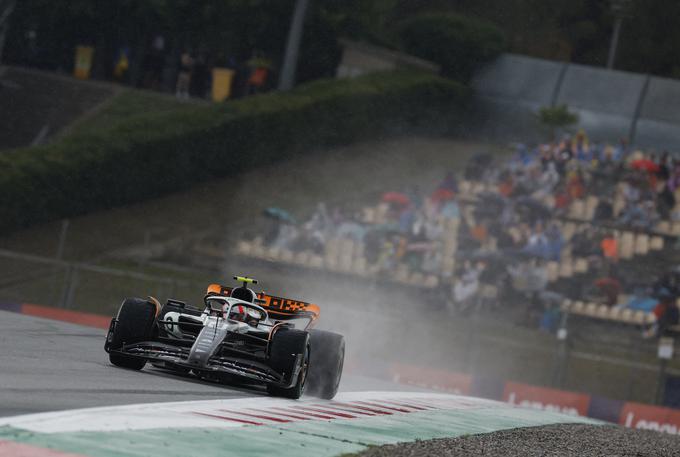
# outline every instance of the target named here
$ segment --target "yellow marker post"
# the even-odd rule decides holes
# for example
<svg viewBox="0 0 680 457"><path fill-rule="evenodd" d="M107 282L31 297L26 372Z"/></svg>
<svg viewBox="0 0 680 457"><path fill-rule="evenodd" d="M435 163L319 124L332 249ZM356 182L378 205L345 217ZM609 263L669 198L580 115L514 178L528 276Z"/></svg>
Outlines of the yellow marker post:
<svg viewBox="0 0 680 457"><path fill-rule="evenodd" d="M234 70L223 68L214 68L212 72L212 86L211 97L214 102L221 102L230 97L232 84L235 73Z"/></svg>
<svg viewBox="0 0 680 457"><path fill-rule="evenodd" d="M75 59L74 76L79 79L89 79L92 65L94 50L93 46L77 46Z"/></svg>

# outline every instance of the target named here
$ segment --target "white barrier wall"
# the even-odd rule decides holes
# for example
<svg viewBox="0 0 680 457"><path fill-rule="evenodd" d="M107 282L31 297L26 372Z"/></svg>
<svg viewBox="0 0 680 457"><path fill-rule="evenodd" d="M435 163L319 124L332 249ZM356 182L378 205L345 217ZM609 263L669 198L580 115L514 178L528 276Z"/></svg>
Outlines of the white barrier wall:
<svg viewBox="0 0 680 457"><path fill-rule="evenodd" d="M632 138L636 145L661 149L680 150L680 81L596 67L543 60L510 54L506 54L479 71L473 81L473 86L480 97L480 106L483 113L482 117L487 127L497 124L503 125L494 129L515 132L517 137L525 136L529 139L534 139L537 124L533 115L541 106L564 104L581 116L577 128L585 128L593 139L605 141L615 141L622 137Z"/></svg>
<svg viewBox="0 0 680 457"><path fill-rule="evenodd" d="M552 100L556 86L560 77L564 64L555 62L517 55L507 54L502 56L491 65L486 67L475 76L473 84L478 91L486 96L497 97L512 101L526 102L540 106L549 105Z"/></svg>

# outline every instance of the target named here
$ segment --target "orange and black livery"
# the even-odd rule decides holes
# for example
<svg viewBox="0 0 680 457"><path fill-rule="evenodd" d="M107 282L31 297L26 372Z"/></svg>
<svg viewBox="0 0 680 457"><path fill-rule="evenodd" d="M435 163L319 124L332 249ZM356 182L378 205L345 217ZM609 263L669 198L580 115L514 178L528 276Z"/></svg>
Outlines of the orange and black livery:
<svg viewBox="0 0 680 457"><path fill-rule="evenodd" d="M261 292L257 294L257 301L274 319L283 320L301 318L307 318L311 319L309 327L312 327L314 322L317 320L320 314L320 309L318 305L298 300L280 297ZM225 286L218 284L210 284L207 289L207 295L217 295L229 297L234 289L234 287Z"/></svg>

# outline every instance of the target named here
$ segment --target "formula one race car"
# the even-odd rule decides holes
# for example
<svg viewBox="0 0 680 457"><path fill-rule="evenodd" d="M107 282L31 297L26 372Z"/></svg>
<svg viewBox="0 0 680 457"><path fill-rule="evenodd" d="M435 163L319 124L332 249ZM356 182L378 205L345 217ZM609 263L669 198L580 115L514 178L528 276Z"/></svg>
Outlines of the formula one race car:
<svg viewBox="0 0 680 457"><path fill-rule="evenodd" d="M343 336L335 333L311 329L319 316L319 307L313 304L254 292L247 286L258 282L252 278L235 277L243 286L234 288L214 284L209 286L204 299L205 308L201 310L183 302L170 299L163 307L153 296L147 299L131 298L124 300L116 317L111 320L105 344L111 363L124 368L140 370L149 362L158 367L186 374L191 372L199 378L224 382L243 381L264 384L270 394L297 399L305 392L327 399L333 398L338 389L342 373L345 345Z"/></svg>

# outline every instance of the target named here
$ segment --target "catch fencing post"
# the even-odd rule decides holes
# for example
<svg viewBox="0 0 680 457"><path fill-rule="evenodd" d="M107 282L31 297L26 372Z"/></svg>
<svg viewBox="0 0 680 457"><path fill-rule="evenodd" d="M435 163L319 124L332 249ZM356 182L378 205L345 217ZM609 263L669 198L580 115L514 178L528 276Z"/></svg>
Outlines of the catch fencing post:
<svg viewBox="0 0 680 457"><path fill-rule="evenodd" d="M631 363L629 367L628 379L627 384L627 390L626 399L628 400L632 399L635 378L637 372L635 363ZM640 356L640 353L636 339L630 336L629 343L628 356L629 360L638 360Z"/></svg>
<svg viewBox="0 0 680 457"><path fill-rule="evenodd" d="M294 85L299 51L304 28L304 20L310 0L296 0L295 6L286 45L285 54L278 89L281 91L291 90Z"/></svg>
<svg viewBox="0 0 680 457"><path fill-rule="evenodd" d="M642 110L649 86L650 85L651 75L647 74L639 95L632 121L629 130L628 138L629 144L634 145L637 128L637 124L642 112Z"/></svg>
<svg viewBox="0 0 680 457"><path fill-rule="evenodd" d="M67 282L62 302L61 307L67 309L71 308L73 304L76 290L78 285L79 279L79 271L77 266L71 264L68 268Z"/></svg>
<svg viewBox="0 0 680 457"><path fill-rule="evenodd" d="M16 4L16 0L10 0L5 6L3 10L0 10L0 64L2 64L3 51L6 38L7 31L9 27L9 18L12 13L14 9ZM0 3L4 3L1 0Z"/></svg>
<svg viewBox="0 0 680 457"><path fill-rule="evenodd" d="M630 17L630 10L633 0L611 0L610 5L611 11L614 16L614 28L611 39L607 62L607 69L613 69L614 67L618 46L621 28L624 18Z"/></svg>
<svg viewBox="0 0 680 457"><path fill-rule="evenodd" d="M553 386L559 388L563 387L566 376L569 352L568 329L568 313L562 311L560 325L556 335L558 342L553 373L553 378L552 382Z"/></svg>
<svg viewBox="0 0 680 457"><path fill-rule="evenodd" d="M667 364L673 357L675 340L671 337L660 337L658 345L658 350L657 354L659 359L659 370L657 378L657 382L655 398L655 404L661 404L663 403L665 387Z"/></svg>
<svg viewBox="0 0 680 457"><path fill-rule="evenodd" d="M70 223L69 219L64 219L61 223L61 227L56 251L55 260L59 261L63 260L63 258L65 247L66 239ZM60 288L58 287L60 266L56 263L55 265L53 273L54 278L52 282L52 289L50 295L52 303L60 305L62 304L57 302ZM66 286L68 289L68 283L70 275L70 271L67 271L66 279L67 283Z"/></svg>

